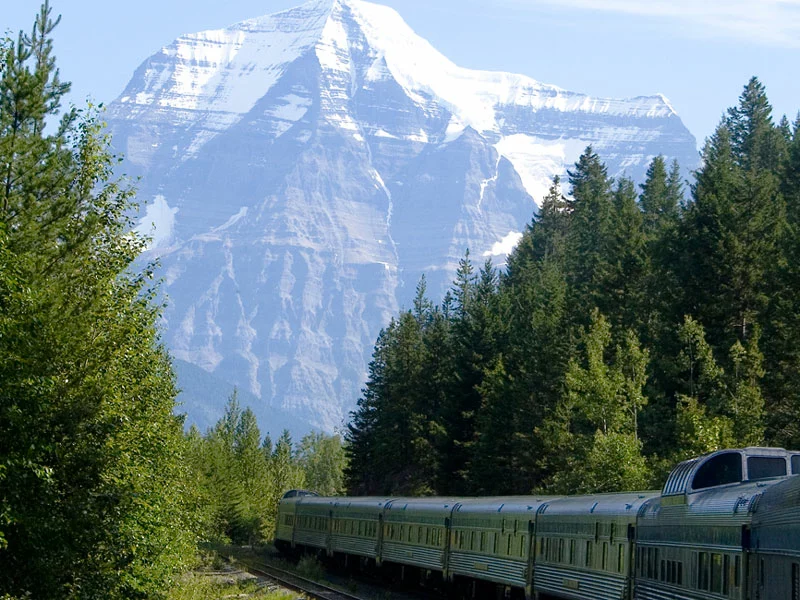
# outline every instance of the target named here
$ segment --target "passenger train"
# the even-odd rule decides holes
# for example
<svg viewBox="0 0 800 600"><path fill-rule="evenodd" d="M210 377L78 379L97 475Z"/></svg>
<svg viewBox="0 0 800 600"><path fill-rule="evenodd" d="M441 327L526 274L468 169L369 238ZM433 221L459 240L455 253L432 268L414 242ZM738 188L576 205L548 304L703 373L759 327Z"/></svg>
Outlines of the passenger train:
<svg viewBox="0 0 800 600"><path fill-rule="evenodd" d="M532 496L477 498L430 498L320 497L310 492L290 491L280 502L275 544L283 552L310 552L364 565L395 569L407 576L436 577L466 598L514 597L530 599L617 600L800 600L800 476L800 453L776 448L745 448L719 451L680 463L670 474L662 491L591 495L570 497Z"/></svg>

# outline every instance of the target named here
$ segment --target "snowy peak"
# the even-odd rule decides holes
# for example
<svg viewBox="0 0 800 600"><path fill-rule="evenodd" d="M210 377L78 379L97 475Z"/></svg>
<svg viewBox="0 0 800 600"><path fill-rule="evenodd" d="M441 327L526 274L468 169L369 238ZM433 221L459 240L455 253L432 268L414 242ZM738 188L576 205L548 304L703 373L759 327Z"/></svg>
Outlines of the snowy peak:
<svg viewBox="0 0 800 600"><path fill-rule="evenodd" d="M138 89L127 89L119 101L168 108L236 115L245 114L270 90L289 64L314 47L323 68L349 70L349 47L370 58L367 80L391 76L415 99L435 97L461 121L480 131L497 131L497 106L511 105L536 110L549 109L631 116L664 117L675 113L666 99L659 95L620 100L590 97L541 83L529 77L510 73L469 70L455 65L411 29L396 11L388 7L359 0L314 0L296 8L244 21L226 28L184 35L152 57L145 65L145 72Z"/></svg>
<svg viewBox="0 0 800 600"><path fill-rule="evenodd" d="M279 79L286 66L302 55L318 42L333 5L329 0L310 2L299 7L271 15L244 21L226 28L183 35L149 59L142 67L141 78L135 78L120 98L120 102L155 107L204 112L209 111L239 115L246 113Z"/></svg>

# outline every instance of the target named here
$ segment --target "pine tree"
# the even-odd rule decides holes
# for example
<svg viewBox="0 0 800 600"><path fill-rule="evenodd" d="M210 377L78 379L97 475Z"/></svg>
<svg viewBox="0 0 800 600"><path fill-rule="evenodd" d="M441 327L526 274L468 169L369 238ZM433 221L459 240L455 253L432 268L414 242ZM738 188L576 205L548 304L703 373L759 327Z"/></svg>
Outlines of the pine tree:
<svg viewBox="0 0 800 600"><path fill-rule="evenodd" d="M490 260L481 268L477 277L473 273L468 251L459 266L453 288L453 295L455 299L455 317L452 328L455 376L449 404L444 410L443 426L447 432L450 444L443 450L441 492L447 494L462 494L467 492L473 483L469 480L470 460L474 455L477 421L482 402L479 388L487 371L497 355L497 346L502 327L499 322L496 310L498 275Z"/></svg>
<svg viewBox="0 0 800 600"><path fill-rule="evenodd" d="M736 159L741 150L733 147L728 126L720 125L704 151L704 168L698 172L693 203L688 210L682 242L684 248L683 279L689 305L705 326L712 344L718 348L729 348L737 338L745 341L767 308L769 272L777 261L777 248L783 221L782 202L771 174L767 172L745 171Z"/></svg>
<svg viewBox="0 0 800 600"><path fill-rule="evenodd" d="M586 324L587 315L584 308L588 306L598 306L604 311L612 308L603 293L611 270L614 218L612 181L608 176L606 166L589 146L569 174L572 198L568 205L571 215L568 266L566 271L575 307L581 307L582 314L573 315L575 322L581 325Z"/></svg>
<svg viewBox="0 0 800 600"><path fill-rule="evenodd" d="M377 493L381 488L383 475L381 461L383 457L378 450L379 422L382 417L382 405L386 389L386 367L391 330L386 328L379 333L368 369L368 379L357 404L356 410L352 413L345 437L346 443L347 465L345 472L345 480L348 493L352 495L364 495Z"/></svg>
<svg viewBox="0 0 800 600"><path fill-rule="evenodd" d="M781 257L774 268L769 313L764 325L764 332L766 363L772 367L765 372L764 385L769 405L768 435L772 443L788 448L800 446L800 426L795 416L800 408L800 349L796 341L800 335L800 236L800 114L798 114L788 148L782 172L781 191L786 203L787 225L780 243Z"/></svg>

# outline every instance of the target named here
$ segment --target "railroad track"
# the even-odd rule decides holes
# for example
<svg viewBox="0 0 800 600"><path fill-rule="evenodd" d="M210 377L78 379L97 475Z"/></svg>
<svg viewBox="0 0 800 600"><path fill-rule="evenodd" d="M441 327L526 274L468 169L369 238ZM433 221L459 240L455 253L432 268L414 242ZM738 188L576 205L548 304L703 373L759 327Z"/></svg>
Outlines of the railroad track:
<svg viewBox="0 0 800 600"><path fill-rule="evenodd" d="M239 563L250 573L268 578L292 590L303 593L314 599L323 600L365 600L364 598L333 588L291 572L272 566L261 563L256 564L248 562Z"/></svg>

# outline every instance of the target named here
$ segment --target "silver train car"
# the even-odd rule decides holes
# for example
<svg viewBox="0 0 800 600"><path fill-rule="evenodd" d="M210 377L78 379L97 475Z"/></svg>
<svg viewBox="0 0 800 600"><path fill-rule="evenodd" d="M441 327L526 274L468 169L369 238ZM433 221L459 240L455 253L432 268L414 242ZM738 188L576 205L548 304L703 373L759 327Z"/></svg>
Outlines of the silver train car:
<svg viewBox="0 0 800 600"><path fill-rule="evenodd" d="M402 576L438 580L466 598L502 597L583 600L800 600L800 476L800 453L776 448L746 448L721 451L683 462L673 470L661 491L562 497L430 498L323 498L303 492L289 491L280 503L275 545L285 552L308 552L369 566L398 569Z"/></svg>

